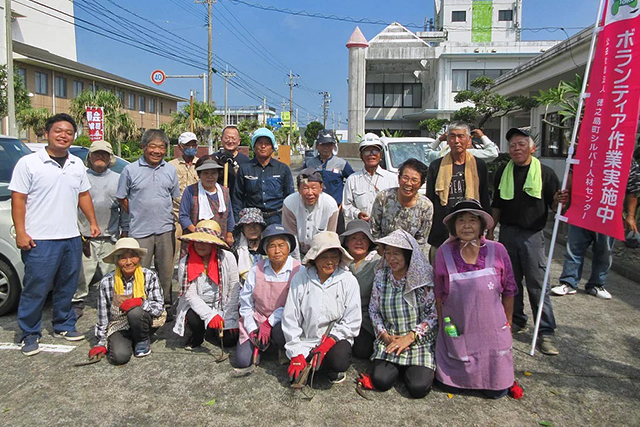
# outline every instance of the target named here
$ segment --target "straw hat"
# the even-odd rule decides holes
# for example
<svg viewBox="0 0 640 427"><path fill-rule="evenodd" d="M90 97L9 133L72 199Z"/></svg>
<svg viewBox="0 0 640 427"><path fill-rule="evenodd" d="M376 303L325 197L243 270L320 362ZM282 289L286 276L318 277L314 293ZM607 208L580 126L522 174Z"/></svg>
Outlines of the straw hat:
<svg viewBox="0 0 640 427"><path fill-rule="evenodd" d="M337 233L329 231L325 231L319 233L314 236L311 242L311 246L301 263L306 266L310 265L310 261L314 260L321 254L331 249L338 249L342 254L340 265L343 268L347 268L353 259L346 249L341 246L339 237Z"/></svg>
<svg viewBox="0 0 640 427"><path fill-rule="evenodd" d="M147 248L141 248L138 242L133 238L128 237L124 237L119 239L116 243L114 248L111 253L110 253L103 258L103 262L111 264L116 264L118 260L119 255L127 251L131 251L142 257L147 254Z"/></svg>
<svg viewBox="0 0 640 427"><path fill-rule="evenodd" d="M198 242L212 244L226 248L228 248L227 244L221 239L221 229L218 223L213 220L201 220L196 225L195 232L183 235L178 238L182 241L189 242Z"/></svg>

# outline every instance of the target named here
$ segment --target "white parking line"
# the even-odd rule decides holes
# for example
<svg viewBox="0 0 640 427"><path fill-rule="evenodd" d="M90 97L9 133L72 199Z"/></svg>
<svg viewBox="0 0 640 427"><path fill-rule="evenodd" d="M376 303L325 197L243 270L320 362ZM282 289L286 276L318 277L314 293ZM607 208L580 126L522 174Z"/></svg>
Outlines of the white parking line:
<svg viewBox="0 0 640 427"><path fill-rule="evenodd" d="M75 349L77 346L63 345L39 344L39 348L44 352L57 353L67 353ZM0 350L19 350L23 347L21 344L9 343L0 343Z"/></svg>

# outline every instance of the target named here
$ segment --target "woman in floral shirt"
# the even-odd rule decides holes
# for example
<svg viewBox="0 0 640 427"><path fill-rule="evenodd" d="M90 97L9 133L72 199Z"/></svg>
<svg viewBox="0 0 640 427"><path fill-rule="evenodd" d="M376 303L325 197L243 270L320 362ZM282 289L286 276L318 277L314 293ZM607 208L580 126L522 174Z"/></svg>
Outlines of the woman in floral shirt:
<svg viewBox="0 0 640 427"><path fill-rule="evenodd" d="M381 268L376 273L369 306L369 313L377 338L374 344L374 352L371 358L374 364L371 379L373 385L377 390L385 391L391 388L401 374L411 397L422 398L430 391L434 376L435 366L434 354L437 329L437 313L433 288L433 269L415 239L404 230L398 230L375 242L384 247L384 257Z"/></svg>
<svg viewBox="0 0 640 427"><path fill-rule="evenodd" d="M374 238L378 239L386 236L398 229L404 230L414 237L423 253L428 257L430 245L426 242L431 229L433 213L433 203L423 195L417 193L423 184L424 185L428 170L427 166L415 159L411 158L405 161L399 168L398 187L384 190L377 195L372 208L371 221L371 231Z"/></svg>

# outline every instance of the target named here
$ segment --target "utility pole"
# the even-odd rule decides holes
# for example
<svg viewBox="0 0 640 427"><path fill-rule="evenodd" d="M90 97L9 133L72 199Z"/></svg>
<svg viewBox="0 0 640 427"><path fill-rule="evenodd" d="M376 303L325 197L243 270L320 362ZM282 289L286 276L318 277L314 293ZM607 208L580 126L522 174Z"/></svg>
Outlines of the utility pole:
<svg viewBox="0 0 640 427"><path fill-rule="evenodd" d="M209 105L213 105L213 89L212 85L213 79L213 59L212 26L212 4L218 0L206 0L200 1L196 0L195 3L198 4L207 4L208 14L208 23L208 66L208 101Z"/></svg>
<svg viewBox="0 0 640 427"><path fill-rule="evenodd" d="M236 72L229 72L228 68L228 64L227 63L226 70L226 71L222 73L223 76L225 80L225 111L224 122L224 126L227 126L229 121L228 109L227 105L228 83L228 78L232 77L236 77Z"/></svg>
<svg viewBox="0 0 640 427"><path fill-rule="evenodd" d="M191 90L190 91L190 131L193 132L194 125L193 118L193 97L194 99L193 92L195 91Z"/></svg>
<svg viewBox="0 0 640 427"><path fill-rule="evenodd" d="M7 86L6 90L7 94L8 118L7 123L7 134L11 136L17 136L15 122L15 98L14 75L13 60L12 37L12 25L11 0L5 0L4 12L5 12L6 47Z"/></svg>
<svg viewBox="0 0 640 427"><path fill-rule="evenodd" d="M263 127L266 127L266 97L263 97Z"/></svg>
<svg viewBox="0 0 640 427"><path fill-rule="evenodd" d="M298 85L293 80L300 77L297 75L293 75L291 69L289 72L289 85L290 89L289 110L289 125L288 142L291 146L291 140L293 129L293 87Z"/></svg>
<svg viewBox="0 0 640 427"><path fill-rule="evenodd" d="M331 101L330 100L330 93L326 91L319 92L319 94L323 96L323 125L326 130L327 115L328 111L328 106Z"/></svg>

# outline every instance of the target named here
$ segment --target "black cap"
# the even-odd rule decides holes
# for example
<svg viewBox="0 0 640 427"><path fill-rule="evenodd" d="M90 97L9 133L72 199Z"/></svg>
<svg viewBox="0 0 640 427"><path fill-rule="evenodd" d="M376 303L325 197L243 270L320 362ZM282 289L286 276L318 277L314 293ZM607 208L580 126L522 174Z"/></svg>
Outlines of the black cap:
<svg viewBox="0 0 640 427"><path fill-rule="evenodd" d="M320 144L331 143L335 144L337 141L334 132L330 130L323 129L319 131L318 132L316 139L316 144Z"/></svg>
<svg viewBox="0 0 640 427"><path fill-rule="evenodd" d="M517 134L522 135L526 137L530 137L531 135L528 129L522 128L515 128L515 127L509 129L506 134L506 139L509 140L515 135Z"/></svg>
<svg viewBox="0 0 640 427"><path fill-rule="evenodd" d="M316 182L323 183L323 177L321 172L311 167L310 167L303 169L299 174L299 179L302 180L306 179L307 181L312 182Z"/></svg>

